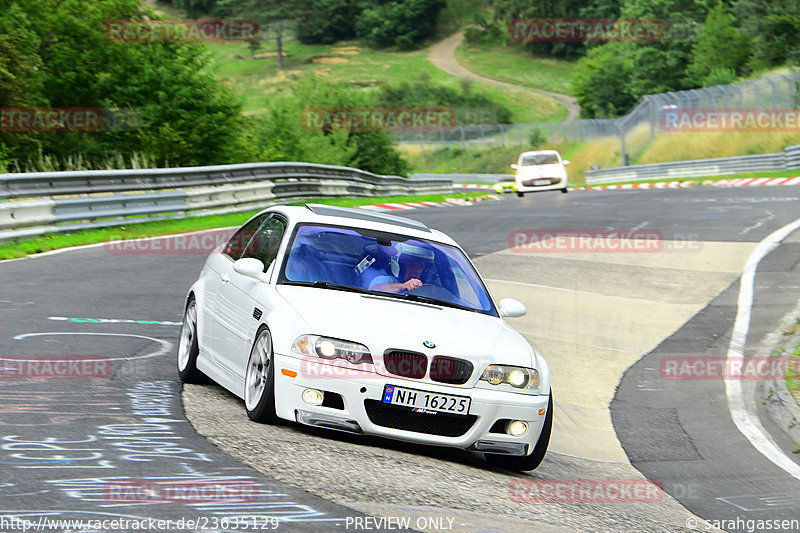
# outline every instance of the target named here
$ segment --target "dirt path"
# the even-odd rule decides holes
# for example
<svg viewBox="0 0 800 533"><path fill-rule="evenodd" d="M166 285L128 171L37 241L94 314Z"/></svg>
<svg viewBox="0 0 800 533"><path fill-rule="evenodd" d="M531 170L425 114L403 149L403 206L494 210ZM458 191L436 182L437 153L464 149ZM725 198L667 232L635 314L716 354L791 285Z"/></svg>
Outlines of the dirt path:
<svg viewBox="0 0 800 533"><path fill-rule="evenodd" d="M443 71L456 76L484 83L536 92L550 98L567 109L567 121L577 119L580 109L575 98L567 95L512 84L483 77L466 69L457 62L455 55L455 51L464 38L463 31L459 32L431 46L429 50L429 58L436 67Z"/></svg>

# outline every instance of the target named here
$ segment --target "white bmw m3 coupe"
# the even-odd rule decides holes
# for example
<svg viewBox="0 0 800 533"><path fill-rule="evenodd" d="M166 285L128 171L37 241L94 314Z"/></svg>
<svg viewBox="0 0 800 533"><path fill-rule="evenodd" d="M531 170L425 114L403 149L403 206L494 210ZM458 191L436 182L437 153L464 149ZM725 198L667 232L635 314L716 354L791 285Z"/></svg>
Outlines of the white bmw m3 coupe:
<svg viewBox="0 0 800 533"><path fill-rule="evenodd" d="M525 315L525 305L509 298L495 303L467 255L451 238L416 221L369 211L320 205L301 207L275 206L253 217L209 256L198 279L188 291L177 356L179 375L185 383L208 377L243 399L248 416L259 423L283 419L313 426L425 444L463 448L484 453L488 463L508 469L531 470L539 466L548 448L553 414L549 369L543 358L503 318Z"/></svg>

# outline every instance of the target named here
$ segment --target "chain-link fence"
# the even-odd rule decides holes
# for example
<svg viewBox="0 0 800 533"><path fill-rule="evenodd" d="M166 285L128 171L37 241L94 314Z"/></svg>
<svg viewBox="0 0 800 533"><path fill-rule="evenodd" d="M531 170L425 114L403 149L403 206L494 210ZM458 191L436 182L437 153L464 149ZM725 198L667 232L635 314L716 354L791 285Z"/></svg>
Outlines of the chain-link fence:
<svg viewBox="0 0 800 533"><path fill-rule="evenodd" d="M665 114L672 110L685 109L745 110L750 109L778 110L783 109L796 109L800 107L800 72L789 73L731 84L697 89L648 95L642 98L632 110L622 117L611 119L586 119L563 122L458 126L446 131L399 131L391 133L397 143L436 146L460 145L463 149L469 146L531 145L533 140L545 138L552 141L569 140L581 141L605 137L616 137L620 139L623 164L628 164L625 143L626 134L645 124L649 129L651 138L663 127Z"/></svg>

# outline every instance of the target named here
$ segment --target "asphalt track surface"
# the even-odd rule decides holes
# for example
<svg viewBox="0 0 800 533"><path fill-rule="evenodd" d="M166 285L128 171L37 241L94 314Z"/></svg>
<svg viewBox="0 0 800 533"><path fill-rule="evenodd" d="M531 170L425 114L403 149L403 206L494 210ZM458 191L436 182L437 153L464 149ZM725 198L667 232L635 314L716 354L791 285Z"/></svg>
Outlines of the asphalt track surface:
<svg viewBox="0 0 800 533"><path fill-rule="evenodd" d="M192 530L181 519L215 530L257 529L233 526L236 516L282 516L279 531L321 531L351 528L364 512L320 496L311 471L283 481L240 457L236 460L196 433L185 417L173 359L185 292L202 267L203 254L114 254L99 246L1 264L3 322L0 328L0 354L7 359L19 356L110 357L111 374L84 379L24 379L7 371L0 380L0 516L40 521L41 517L87 519L165 519L173 529ZM633 466L649 478L661 481L666 492L705 520L800 518L797 508L800 483L765 459L738 432L727 412L723 383L716 381L670 382L652 379L663 354L724 356L733 321L738 284L733 284L626 373L611 407L615 431ZM714 189L548 193L466 207L403 212L453 236L474 259L508 248L510 231L521 229L657 229L668 239L753 243L800 216L800 187L762 187L749 189ZM797 304L800 291L797 242L790 240L764 259L756 277L756 300L748 347L750 351ZM654 513L649 509L573 504L542 511L542 531L690 531L671 522L658 529L658 512L645 527L632 521ZM515 477L487 468L473 455L435 449L384 444L403 453L403 464L386 465L402 489L403 477L427 478L432 485L455 483L450 474L486 476L503 486ZM180 502L177 498L126 500L115 490L119 485L190 484L197 486L217 481L256 489L247 503L204 499ZM539 468L552 478L615 477L624 465L589 461L554 453ZM456 519L469 516L476 525L472 530L503 531L503 513L453 506ZM353 444L351 438L284 425L276 431L297 432L333 450ZM344 492L358 474L331 460ZM336 473L325 472L328 493L337 494ZM559 273L543 271L534 274L543 285ZM791 447L775 428L769 428L780 446ZM474 517L497 516L495 529ZM217 394L230 403L237 403L217 387ZM383 443L369 442L376 454ZM122 319L126 322L103 322L98 319ZM0 530L15 530L0 521ZM271 526L262 520L259 531Z"/></svg>

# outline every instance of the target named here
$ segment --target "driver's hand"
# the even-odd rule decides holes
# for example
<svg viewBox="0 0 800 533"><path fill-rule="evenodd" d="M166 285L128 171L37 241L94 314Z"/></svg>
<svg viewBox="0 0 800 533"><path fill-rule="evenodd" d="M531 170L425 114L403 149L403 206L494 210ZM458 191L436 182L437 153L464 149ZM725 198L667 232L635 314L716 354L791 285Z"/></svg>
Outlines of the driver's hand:
<svg viewBox="0 0 800 533"><path fill-rule="evenodd" d="M415 278L412 278L402 284L402 287L406 290L410 292L417 288L421 287L423 284L419 279Z"/></svg>

